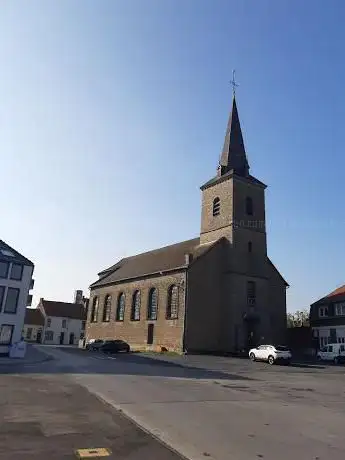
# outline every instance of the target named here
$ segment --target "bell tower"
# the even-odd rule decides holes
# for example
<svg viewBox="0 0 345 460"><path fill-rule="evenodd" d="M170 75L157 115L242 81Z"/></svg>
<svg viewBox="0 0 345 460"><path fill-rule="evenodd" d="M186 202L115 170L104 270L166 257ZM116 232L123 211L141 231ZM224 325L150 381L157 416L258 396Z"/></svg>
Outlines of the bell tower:
<svg viewBox="0 0 345 460"><path fill-rule="evenodd" d="M266 265L267 256L265 218L265 191L266 185L254 177L249 173L250 167L247 159L238 112L235 93L232 102L232 109L230 114L226 131L224 145L221 153L216 176L201 186L202 198L200 244L206 244L224 237L229 241L233 254L231 268L236 271L261 271L258 265Z"/></svg>

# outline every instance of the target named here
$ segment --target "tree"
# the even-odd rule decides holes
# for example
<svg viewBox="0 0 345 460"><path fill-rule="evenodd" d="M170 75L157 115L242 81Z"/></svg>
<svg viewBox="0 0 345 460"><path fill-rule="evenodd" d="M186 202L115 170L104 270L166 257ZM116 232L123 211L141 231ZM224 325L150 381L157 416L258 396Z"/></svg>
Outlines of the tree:
<svg viewBox="0 0 345 460"><path fill-rule="evenodd" d="M309 311L306 309L302 310L297 310L296 312L287 314L287 327L291 328L292 327L300 327L304 326L308 327L309 325Z"/></svg>

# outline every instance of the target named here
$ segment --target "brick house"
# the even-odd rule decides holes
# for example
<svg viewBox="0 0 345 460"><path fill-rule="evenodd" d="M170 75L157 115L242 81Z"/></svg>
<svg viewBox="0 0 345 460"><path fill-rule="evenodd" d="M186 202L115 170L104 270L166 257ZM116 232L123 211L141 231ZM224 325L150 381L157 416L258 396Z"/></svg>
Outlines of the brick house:
<svg viewBox="0 0 345 460"><path fill-rule="evenodd" d="M249 347L262 341L284 342L286 331L286 282L267 256L265 220L265 184L250 175L235 98L234 97L223 148L216 176L201 186L202 197L201 210L201 229L199 237L123 259L98 274L99 279L90 286L91 291L85 340L119 338L127 341L133 349L148 349L159 350L163 347L174 351L230 352Z"/></svg>
<svg viewBox="0 0 345 460"><path fill-rule="evenodd" d="M25 341L30 342L34 342L41 343L43 338L43 333L45 321L42 313L39 309L31 308L26 308L23 331L22 335Z"/></svg>
<svg viewBox="0 0 345 460"><path fill-rule="evenodd" d="M313 331L314 337L318 339L319 347L321 347L329 343L345 343L345 285L343 285L312 304L310 307L310 325Z"/></svg>

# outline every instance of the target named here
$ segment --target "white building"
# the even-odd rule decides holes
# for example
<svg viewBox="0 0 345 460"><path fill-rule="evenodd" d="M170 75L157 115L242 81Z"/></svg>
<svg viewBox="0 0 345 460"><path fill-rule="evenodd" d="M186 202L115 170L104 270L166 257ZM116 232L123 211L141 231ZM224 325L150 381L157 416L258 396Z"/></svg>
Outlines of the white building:
<svg viewBox="0 0 345 460"><path fill-rule="evenodd" d="M313 331L313 336L318 342L319 347L323 347L328 344L337 343L345 343L345 285L343 285L312 304L310 308L310 324Z"/></svg>
<svg viewBox="0 0 345 460"><path fill-rule="evenodd" d="M0 239L0 354L8 354L10 345L21 340L26 307L31 304L32 298L29 292L33 287L34 281L32 278L34 268L34 264Z"/></svg>
<svg viewBox="0 0 345 460"><path fill-rule="evenodd" d="M49 301L41 298L37 307L42 313L44 317L44 323L42 343L46 344L67 345L77 345L80 339L84 337L86 318L86 311L84 305L81 303L70 303L54 301Z"/></svg>

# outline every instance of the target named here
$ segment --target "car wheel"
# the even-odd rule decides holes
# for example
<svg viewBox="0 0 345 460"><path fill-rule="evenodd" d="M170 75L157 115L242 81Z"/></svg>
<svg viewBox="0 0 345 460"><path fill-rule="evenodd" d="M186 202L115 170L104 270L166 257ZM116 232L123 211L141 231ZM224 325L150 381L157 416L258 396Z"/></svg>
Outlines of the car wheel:
<svg viewBox="0 0 345 460"><path fill-rule="evenodd" d="M130 347L128 346L125 351L127 352L125 353L129 353L130 351Z"/></svg>
<svg viewBox="0 0 345 460"><path fill-rule="evenodd" d="M285 360L285 364L288 365L292 364L291 363L291 361L292 360L289 359Z"/></svg>
<svg viewBox="0 0 345 460"><path fill-rule="evenodd" d="M317 361L319 362L323 359L320 358L322 357L318 355L317 357Z"/></svg>
<svg viewBox="0 0 345 460"><path fill-rule="evenodd" d="M268 363L271 365L273 365L275 361L274 357L271 355L268 357Z"/></svg>
<svg viewBox="0 0 345 460"><path fill-rule="evenodd" d="M254 362L256 360L255 355L254 353L250 353L250 355L249 356L251 361Z"/></svg>
<svg viewBox="0 0 345 460"><path fill-rule="evenodd" d="M339 361L338 357L334 357L334 360L333 361L336 366L339 362Z"/></svg>

